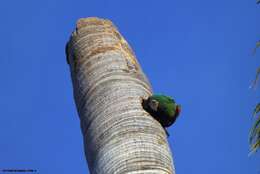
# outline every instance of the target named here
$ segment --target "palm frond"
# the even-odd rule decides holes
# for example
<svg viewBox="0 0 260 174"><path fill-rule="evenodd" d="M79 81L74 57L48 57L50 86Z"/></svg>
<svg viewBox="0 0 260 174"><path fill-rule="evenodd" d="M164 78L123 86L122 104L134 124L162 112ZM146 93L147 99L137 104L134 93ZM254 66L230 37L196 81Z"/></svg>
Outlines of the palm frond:
<svg viewBox="0 0 260 174"><path fill-rule="evenodd" d="M250 87L251 88L255 88L258 81L258 80L260 73L260 67L258 68L257 69L255 78Z"/></svg>
<svg viewBox="0 0 260 174"><path fill-rule="evenodd" d="M255 153L257 151L260 146L260 139L259 139L251 146L251 150L250 154Z"/></svg>
<svg viewBox="0 0 260 174"><path fill-rule="evenodd" d="M253 55L255 55L256 51L260 46L260 40L258 41L257 41L254 49L253 50ZM258 0L258 3L260 3L260 0Z"/></svg>
<svg viewBox="0 0 260 174"><path fill-rule="evenodd" d="M259 128L260 122L260 115L255 122L252 128L251 128L249 141L251 145L253 142L253 141L257 135L257 139L260 139L260 137L258 136L260 133L260 126Z"/></svg>
<svg viewBox="0 0 260 174"><path fill-rule="evenodd" d="M260 110L260 103L258 103L255 108L253 114L254 117Z"/></svg>
<svg viewBox="0 0 260 174"><path fill-rule="evenodd" d="M250 138L250 144L253 144L254 141L260 138L260 127L257 127L257 128L251 131Z"/></svg>

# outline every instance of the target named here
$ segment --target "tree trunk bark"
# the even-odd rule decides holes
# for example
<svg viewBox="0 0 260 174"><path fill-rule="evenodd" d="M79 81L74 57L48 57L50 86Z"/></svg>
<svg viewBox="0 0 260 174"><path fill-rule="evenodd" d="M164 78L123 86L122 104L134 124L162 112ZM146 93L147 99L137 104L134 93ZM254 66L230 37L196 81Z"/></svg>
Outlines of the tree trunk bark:
<svg viewBox="0 0 260 174"><path fill-rule="evenodd" d="M108 20L96 18L84 18L78 20L76 28L71 37L66 47L67 60L70 66L74 92L74 97L79 115L80 119L82 133L84 138L85 155L87 159L89 168L91 174L121 174L125 173L138 174L146 174L150 173L163 174L174 174L175 172L170 150L165 132L159 123L143 110L141 103L141 98L146 98L152 94L152 89L135 56L131 48L112 23Z"/></svg>

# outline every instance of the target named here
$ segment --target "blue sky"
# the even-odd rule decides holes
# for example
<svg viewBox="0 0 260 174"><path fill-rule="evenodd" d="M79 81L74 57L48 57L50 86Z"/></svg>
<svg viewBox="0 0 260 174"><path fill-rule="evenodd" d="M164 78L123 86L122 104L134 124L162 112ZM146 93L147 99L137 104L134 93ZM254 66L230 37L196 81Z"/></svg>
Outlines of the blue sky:
<svg viewBox="0 0 260 174"><path fill-rule="evenodd" d="M253 91L249 89L250 83L254 77L256 68L260 65L260 49L254 58L251 53L255 43L260 37L260 6L256 5L255 0L222 0L216 1L200 0L196 1L170 0L159 1L117 0L50 0L40 1L30 0L18 1L10 0L1 3L0 10L1 28L0 57L0 138L0 169L12 168L35 169L40 173L48 174L61 173L65 174L78 173L86 173L87 168L83 151L83 145L79 122L73 99L69 68L66 63L64 50L65 44L74 28L77 18L95 16L111 19L133 48L142 67L152 84L155 92L173 96L177 102L181 104L183 111L176 123L170 130L169 142L174 154L175 165L177 174L228 174L232 173L243 174L255 174L260 171L260 154L249 157L248 133L253 122L251 115L254 106L259 100L260 90Z"/></svg>

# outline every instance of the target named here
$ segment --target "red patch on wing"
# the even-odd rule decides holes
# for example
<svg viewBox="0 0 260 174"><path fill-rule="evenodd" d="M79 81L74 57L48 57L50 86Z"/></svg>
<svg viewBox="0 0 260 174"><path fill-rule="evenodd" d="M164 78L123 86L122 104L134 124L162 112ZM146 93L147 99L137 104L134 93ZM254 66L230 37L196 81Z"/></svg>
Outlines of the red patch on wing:
<svg viewBox="0 0 260 174"><path fill-rule="evenodd" d="M181 111L181 107L178 105L177 104L176 111L177 115L179 115Z"/></svg>

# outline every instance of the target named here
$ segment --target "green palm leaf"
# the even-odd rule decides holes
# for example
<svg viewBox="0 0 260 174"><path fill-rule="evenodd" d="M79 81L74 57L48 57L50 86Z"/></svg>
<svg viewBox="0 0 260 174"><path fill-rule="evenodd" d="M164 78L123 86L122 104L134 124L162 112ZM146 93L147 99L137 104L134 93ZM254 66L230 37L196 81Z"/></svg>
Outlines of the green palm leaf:
<svg viewBox="0 0 260 174"><path fill-rule="evenodd" d="M253 153L256 152L259 147L260 147L260 137L251 147L251 152L249 153Z"/></svg>
<svg viewBox="0 0 260 174"><path fill-rule="evenodd" d="M253 144L254 139L258 139L259 141L260 137L260 126L259 128L260 122L260 115L255 122L252 128L251 128L249 141L251 145L252 144Z"/></svg>
<svg viewBox="0 0 260 174"><path fill-rule="evenodd" d="M255 108L254 111L253 116L255 116L260 110L260 103L258 103Z"/></svg>
<svg viewBox="0 0 260 174"><path fill-rule="evenodd" d="M251 143L250 151L251 151L249 155L250 155L256 152L260 147L260 128L258 127L255 132L255 136L254 137L255 141Z"/></svg>
<svg viewBox="0 0 260 174"><path fill-rule="evenodd" d="M253 50L253 56L256 52L256 51L260 46L260 41L257 41L254 49ZM258 0L258 3L260 3L260 0Z"/></svg>
<svg viewBox="0 0 260 174"><path fill-rule="evenodd" d="M257 126L256 128L251 130L250 135L250 144L253 144L253 141L256 139L258 138L256 137L260 138L259 135L260 137L260 127Z"/></svg>
<svg viewBox="0 0 260 174"><path fill-rule="evenodd" d="M258 80L260 73L260 67L259 67L256 72L256 76L253 82L252 81L252 86L251 84L250 88L255 88L258 81Z"/></svg>

